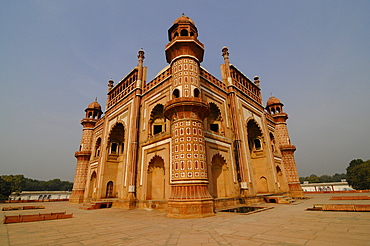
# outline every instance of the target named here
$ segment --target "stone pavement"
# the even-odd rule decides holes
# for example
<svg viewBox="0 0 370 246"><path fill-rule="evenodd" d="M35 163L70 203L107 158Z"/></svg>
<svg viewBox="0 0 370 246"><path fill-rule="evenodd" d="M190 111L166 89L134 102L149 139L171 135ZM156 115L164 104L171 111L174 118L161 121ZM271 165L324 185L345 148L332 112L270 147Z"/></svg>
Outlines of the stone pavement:
<svg viewBox="0 0 370 246"><path fill-rule="evenodd" d="M218 213L212 217L197 219L179 219L167 218L165 213L156 211L138 210L125 210L114 208L87 211L78 209L80 205L62 202L29 203L21 205L43 205L46 209L39 210L17 211L3 211L1 216L10 215L55 212L61 212L74 213L74 218L46 221L10 224L0 224L0 245L185 245L306 245L324 246L335 245L370 245L370 212L339 212L305 211L306 208L311 207L315 204L328 203L339 204L356 203L369 204L369 201L329 201L330 196L348 195L352 196L357 194L312 194L312 199L302 200L295 204L259 204L263 206L273 206L274 208L265 211L247 215L231 213ZM0 204L1 208L5 206L17 206L21 204ZM363 193L360 195L370 195L370 193Z"/></svg>

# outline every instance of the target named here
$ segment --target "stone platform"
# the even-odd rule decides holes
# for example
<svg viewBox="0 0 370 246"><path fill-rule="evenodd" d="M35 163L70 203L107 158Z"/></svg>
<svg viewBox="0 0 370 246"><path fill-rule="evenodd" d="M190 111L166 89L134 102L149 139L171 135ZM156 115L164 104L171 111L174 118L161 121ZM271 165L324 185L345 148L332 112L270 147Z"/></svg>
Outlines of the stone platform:
<svg viewBox="0 0 370 246"><path fill-rule="evenodd" d="M317 246L342 245L370 245L370 212L351 212L305 211L315 204L369 204L369 200L329 200L334 194L311 194L312 198L289 204L266 203L256 205L263 207L275 207L262 212L247 215L234 213L218 213L211 217L196 219L178 219L168 218L167 213L156 210L125 210L118 208L107 208L96 210L79 210L80 204L70 204L66 202L31 203L26 205L35 206L45 206L43 212L66 211L73 214L73 218L64 220L55 220L10 224L0 224L0 245L149 245L249 245L313 245ZM7 215L30 214L26 209L16 211L1 211L1 216ZM0 203L0 208L10 205Z"/></svg>

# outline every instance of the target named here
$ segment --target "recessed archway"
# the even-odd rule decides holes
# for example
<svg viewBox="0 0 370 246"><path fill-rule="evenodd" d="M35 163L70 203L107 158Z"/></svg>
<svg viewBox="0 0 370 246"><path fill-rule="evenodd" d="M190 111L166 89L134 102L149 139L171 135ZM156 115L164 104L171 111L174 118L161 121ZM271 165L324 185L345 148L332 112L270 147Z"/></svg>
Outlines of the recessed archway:
<svg viewBox="0 0 370 246"><path fill-rule="evenodd" d="M215 133L223 135L224 132L223 127L223 123L222 125L223 120L221 114L221 112L219 108L215 103L211 102L209 103L210 107L210 112L207 118L208 125L209 129L212 133Z"/></svg>
<svg viewBox="0 0 370 246"><path fill-rule="evenodd" d="M210 185L209 190L211 195L215 198L223 198L228 196L228 185L230 173L227 166L226 161L222 155L218 154L217 154L213 156L211 164L210 173Z"/></svg>
<svg viewBox="0 0 370 246"><path fill-rule="evenodd" d="M116 123L112 128L109 135L108 142L110 150L109 149L109 154L114 154L119 155L117 154L122 154L124 149L124 136L125 132L124 127L122 123Z"/></svg>
<svg viewBox="0 0 370 246"><path fill-rule="evenodd" d="M265 194L263 193L268 193L269 191L267 178L263 176L259 178L257 186L258 190L258 193Z"/></svg>
<svg viewBox="0 0 370 246"><path fill-rule="evenodd" d="M109 181L107 184L106 189L106 198L113 198L114 196L113 192L114 188L113 185L113 181Z"/></svg>
<svg viewBox="0 0 370 246"><path fill-rule="evenodd" d="M165 119L163 111L164 107L162 104L157 104L153 109L151 112L149 122L149 136L153 136L164 132L166 131L166 125L165 123L166 119Z"/></svg>
<svg viewBox="0 0 370 246"><path fill-rule="evenodd" d="M151 160L149 163L147 171L147 200L163 200L165 197L165 175L164 160L159 156L155 155Z"/></svg>
<svg viewBox="0 0 370 246"><path fill-rule="evenodd" d="M96 183L97 177L95 170L90 177L90 179L88 198L92 198L94 194L94 191L96 187Z"/></svg>
<svg viewBox="0 0 370 246"><path fill-rule="evenodd" d="M248 121L247 125L248 143L250 151L260 150L263 149L262 136L262 131L257 122L253 119L252 119Z"/></svg>

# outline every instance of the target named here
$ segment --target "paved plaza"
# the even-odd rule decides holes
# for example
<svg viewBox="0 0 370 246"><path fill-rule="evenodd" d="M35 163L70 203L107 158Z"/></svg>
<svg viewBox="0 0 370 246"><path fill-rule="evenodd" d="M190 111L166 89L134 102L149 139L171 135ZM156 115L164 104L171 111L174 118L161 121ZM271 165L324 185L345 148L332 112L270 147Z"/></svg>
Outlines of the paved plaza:
<svg viewBox="0 0 370 246"><path fill-rule="evenodd" d="M258 204L262 206L275 208L248 215L242 214L218 212L215 216L201 219L179 219L167 218L165 213L156 211L138 210L125 210L114 208L95 210L81 210L77 204L70 204L66 202L59 202L0 204L0 207L35 205L43 205L45 209L37 210L1 211L2 215L35 214L33 213L61 212L74 213L74 218L66 219L10 224L0 224L0 245L120 245L231 245L326 245L370 245L370 212L344 212L304 211L315 204L369 204L370 200L343 200L339 201L329 200L331 196L345 196L370 195L370 193L358 193L356 194L317 194L309 195L312 199L300 200L294 204Z"/></svg>

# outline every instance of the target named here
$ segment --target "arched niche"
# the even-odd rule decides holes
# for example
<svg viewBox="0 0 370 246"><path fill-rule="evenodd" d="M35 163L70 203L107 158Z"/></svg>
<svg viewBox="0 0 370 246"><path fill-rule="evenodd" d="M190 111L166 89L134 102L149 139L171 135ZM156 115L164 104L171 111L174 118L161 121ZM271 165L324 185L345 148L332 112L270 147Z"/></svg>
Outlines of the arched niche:
<svg viewBox="0 0 370 246"><path fill-rule="evenodd" d="M208 126L209 131L217 134L224 135L223 119L221 115L221 112L219 108L215 103L211 102L209 103L210 107L210 112L207 118Z"/></svg>
<svg viewBox="0 0 370 246"><path fill-rule="evenodd" d="M112 128L109 134L108 140L109 154L112 155L118 155L123 154L124 149L125 129L123 123L119 122L112 127Z"/></svg>
<svg viewBox="0 0 370 246"><path fill-rule="evenodd" d="M101 153L101 139L100 137L96 140L95 145L94 157L99 157Z"/></svg>
<svg viewBox="0 0 370 246"><path fill-rule="evenodd" d="M147 172L147 178L146 182L147 184L147 188L146 199L149 200L163 200L165 197L165 173L164 162L163 158L157 155L155 155L150 161L148 165Z"/></svg>
<svg viewBox="0 0 370 246"><path fill-rule="evenodd" d="M149 124L149 136L153 136L164 132L166 131L166 120L164 116L164 106L161 104L157 104L152 110L150 115Z"/></svg>
<svg viewBox="0 0 370 246"><path fill-rule="evenodd" d="M247 128L248 140L249 150L252 151L258 151L263 150L263 136L262 131L260 127L257 122L253 119L250 119L247 123Z"/></svg>
<svg viewBox="0 0 370 246"><path fill-rule="evenodd" d="M107 181L106 190L106 198L113 198L114 196L114 185L113 181L109 181L108 183Z"/></svg>
<svg viewBox="0 0 370 246"><path fill-rule="evenodd" d="M230 178L230 172L225 159L221 154L217 154L212 157L211 166L209 170L210 172L210 181L209 190L211 195L215 198L224 198L228 196L229 192L228 193Z"/></svg>

